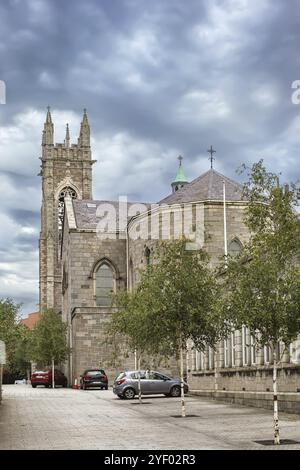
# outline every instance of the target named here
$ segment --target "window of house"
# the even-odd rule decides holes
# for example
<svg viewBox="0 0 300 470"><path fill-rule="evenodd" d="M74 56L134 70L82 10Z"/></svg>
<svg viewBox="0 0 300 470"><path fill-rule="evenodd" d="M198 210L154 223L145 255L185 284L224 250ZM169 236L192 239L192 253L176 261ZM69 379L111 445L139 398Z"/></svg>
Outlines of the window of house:
<svg viewBox="0 0 300 470"><path fill-rule="evenodd" d="M114 273L111 267L106 263L102 263L99 267L96 272L95 276L96 288L96 304L100 306L110 306L111 302L111 294L114 290Z"/></svg>
<svg viewBox="0 0 300 470"><path fill-rule="evenodd" d="M266 364L270 364L271 360L271 351L270 346L264 346L264 363Z"/></svg>
<svg viewBox="0 0 300 470"><path fill-rule="evenodd" d="M299 355L298 341L294 341L290 346L290 362L293 363L298 363L299 361L300 356Z"/></svg>
<svg viewBox="0 0 300 470"><path fill-rule="evenodd" d="M215 369L214 368L214 358L215 352L213 348L211 347L209 347L208 352L208 366L209 370Z"/></svg>
<svg viewBox="0 0 300 470"><path fill-rule="evenodd" d="M244 327L242 329L242 350L243 366L245 366L249 365L250 359L250 336L248 328Z"/></svg>
<svg viewBox="0 0 300 470"><path fill-rule="evenodd" d="M257 358L256 355L256 344L255 339L252 335L250 339L251 347L251 363L252 365L256 365Z"/></svg>
<svg viewBox="0 0 300 470"><path fill-rule="evenodd" d="M236 365L236 338L235 331L231 333L231 365L232 367Z"/></svg>
<svg viewBox="0 0 300 470"><path fill-rule="evenodd" d="M242 250L242 245L240 241L236 238L229 243L228 248L228 254L232 256L235 256L239 254Z"/></svg>
<svg viewBox="0 0 300 470"><path fill-rule="evenodd" d="M228 339L224 339L224 367L229 367L230 363L229 362L229 341Z"/></svg>

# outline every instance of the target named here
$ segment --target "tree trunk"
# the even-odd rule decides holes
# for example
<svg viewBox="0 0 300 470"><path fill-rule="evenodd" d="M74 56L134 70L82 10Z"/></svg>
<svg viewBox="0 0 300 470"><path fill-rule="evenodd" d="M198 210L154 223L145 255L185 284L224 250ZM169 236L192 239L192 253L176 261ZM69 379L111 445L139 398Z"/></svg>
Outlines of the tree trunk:
<svg viewBox="0 0 300 470"><path fill-rule="evenodd" d="M140 355L138 358L138 393L139 403L142 404L141 389L141 378L140 361Z"/></svg>
<svg viewBox="0 0 300 470"><path fill-rule="evenodd" d="M276 344L273 348L273 393L274 415L274 444L276 445L280 445L280 436L279 427L278 406L277 385L277 363Z"/></svg>
<svg viewBox="0 0 300 470"><path fill-rule="evenodd" d="M54 359L52 359L52 387L54 390L55 386L55 379L54 370L55 372L54 365Z"/></svg>
<svg viewBox="0 0 300 470"><path fill-rule="evenodd" d="M218 346L217 344L214 354L214 388L215 396L218 389L218 349L217 351Z"/></svg>
<svg viewBox="0 0 300 470"><path fill-rule="evenodd" d="M183 349L182 344L181 342L180 351L180 370L181 388L181 405L182 417L186 417L185 401L184 390L184 383L183 372L184 368L183 359Z"/></svg>
<svg viewBox="0 0 300 470"><path fill-rule="evenodd" d="M186 351L186 381L188 385L189 383L189 345L187 340Z"/></svg>

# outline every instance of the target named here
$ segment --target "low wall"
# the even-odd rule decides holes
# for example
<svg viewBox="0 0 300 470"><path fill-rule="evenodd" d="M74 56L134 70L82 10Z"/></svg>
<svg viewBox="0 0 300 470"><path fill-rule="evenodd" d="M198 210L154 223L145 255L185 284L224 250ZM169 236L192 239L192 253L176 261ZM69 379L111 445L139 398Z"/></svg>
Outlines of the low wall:
<svg viewBox="0 0 300 470"><path fill-rule="evenodd" d="M273 388L273 372L272 365L267 366L252 366L242 367L222 368L218 370L218 390L223 391L262 392L272 392ZM295 393L300 392L300 365L296 364L283 364L278 367L278 390L282 393L288 392ZM215 380L214 371L208 370L204 371L191 371L189 375L189 384L191 389L196 390L215 390L214 386Z"/></svg>
<svg viewBox="0 0 300 470"><path fill-rule="evenodd" d="M215 392L211 390L190 390L190 394L212 399L223 402L242 405L268 409L273 409L273 396L272 392L261 392L227 391L222 390ZM278 402L279 412L283 412L296 414L300 414L300 393L290 393L278 393Z"/></svg>

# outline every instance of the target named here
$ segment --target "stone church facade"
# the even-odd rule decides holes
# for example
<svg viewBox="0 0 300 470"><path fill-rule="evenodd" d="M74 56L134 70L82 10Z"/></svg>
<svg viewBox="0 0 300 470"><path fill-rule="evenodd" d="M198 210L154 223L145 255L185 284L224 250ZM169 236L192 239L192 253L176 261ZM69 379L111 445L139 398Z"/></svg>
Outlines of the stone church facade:
<svg viewBox="0 0 300 470"><path fill-rule="evenodd" d="M72 354L66 369L71 384L87 367L98 367L105 362L108 376L113 379L118 371L135 367L134 357L119 358L119 367L109 365L113 352L105 334L105 326L111 314L109 292L124 289L132 290L139 280L139 271L150 262L158 240L184 235L191 240L190 249L204 248L210 256L212 268L217 265L224 254L224 220L226 220L227 250L233 253L241 250L249 235L243 221L246 203L243 199L241 186L212 168L189 183L185 179L181 158L175 181L171 183L172 193L157 204L144 204L125 201L100 201L92 199L92 167L95 162L92 158L90 143L90 129L86 112L84 112L77 144L71 144L67 125L65 143L54 145L54 132L51 114L48 110L43 132L41 165L42 197L40 245L40 308L54 308L68 324L68 336ZM245 394L245 392L267 392L272 389L272 368L269 349L257 351L248 330L244 329L234 333L217 348L217 353L209 349L204 353L193 350L193 345L189 344L186 360L186 372L191 389L208 394L217 389L224 394L228 391ZM279 374L279 390L296 393L300 386L300 341L291 345L290 351L284 355ZM226 193L226 218L224 219L223 189ZM216 369L218 373L217 387L215 379ZM175 365L170 372L176 373Z"/></svg>

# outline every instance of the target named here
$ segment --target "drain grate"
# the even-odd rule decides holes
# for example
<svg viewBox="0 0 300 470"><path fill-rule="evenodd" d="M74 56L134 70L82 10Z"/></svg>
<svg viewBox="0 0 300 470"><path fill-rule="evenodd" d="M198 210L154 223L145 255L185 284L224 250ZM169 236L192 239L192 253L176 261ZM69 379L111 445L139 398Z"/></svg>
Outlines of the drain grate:
<svg viewBox="0 0 300 470"><path fill-rule="evenodd" d="M280 441L280 445L291 445L300 444L300 442L290 439L281 439ZM254 441L255 443L260 444L266 446L275 446L274 441L272 440L257 440L259 441ZM277 445L276 446L277 448Z"/></svg>
<svg viewBox="0 0 300 470"><path fill-rule="evenodd" d="M176 418L185 418L183 419L190 418L197 418L195 417L199 418L200 416L198 415L190 414L188 415L184 417L183 417L180 415L171 415L171 417Z"/></svg>

